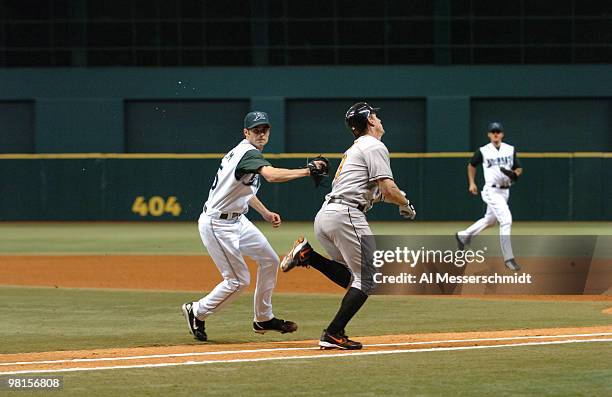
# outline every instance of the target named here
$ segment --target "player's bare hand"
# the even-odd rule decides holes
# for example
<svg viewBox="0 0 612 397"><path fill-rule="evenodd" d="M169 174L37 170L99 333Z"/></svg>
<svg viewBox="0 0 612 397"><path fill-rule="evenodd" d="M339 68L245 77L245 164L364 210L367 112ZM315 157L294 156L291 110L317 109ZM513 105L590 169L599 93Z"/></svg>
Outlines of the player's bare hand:
<svg viewBox="0 0 612 397"><path fill-rule="evenodd" d="M315 160L313 161L317 168L317 169L322 170L327 169L327 164L323 161L319 160Z"/></svg>
<svg viewBox="0 0 612 397"><path fill-rule="evenodd" d="M468 189L471 194L476 195L478 194L478 189L476 184L470 184Z"/></svg>
<svg viewBox="0 0 612 397"><path fill-rule="evenodd" d="M276 213L272 212L268 212L264 217L264 219L272 224L273 228L277 228L281 225L282 221L280 215Z"/></svg>

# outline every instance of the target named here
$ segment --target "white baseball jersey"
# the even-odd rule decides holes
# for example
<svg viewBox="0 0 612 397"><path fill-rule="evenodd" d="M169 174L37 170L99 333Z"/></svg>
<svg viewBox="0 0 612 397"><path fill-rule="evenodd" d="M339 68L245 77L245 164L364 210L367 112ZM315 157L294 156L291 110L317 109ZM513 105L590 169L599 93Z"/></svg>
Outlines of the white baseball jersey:
<svg viewBox="0 0 612 397"><path fill-rule="evenodd" d="M488 205L484 216L466 229L458 232L458 238L465 243L469 243L474 237L487 228L492 226L497 222L499 223L500 243L504 260L515 259L510 239L512 220L512 215L508 204L509 194L510 178L501 172L500 167L513 170L518 168L522 168L514 147L502 142L498 149L491 143L478 148L469 163L475 167L482 164L485 181L485 185L481 193L482 200Z"/></svg>
<svg viewBox="0 0 612 397"><path fill-rule="evenodd" d="M470 161L470 164L475 167L482 164L485 182L486 185L509 186L511 182L510 178L505 175L501 172L500 167L513 170L521 167L519 160L516 156L516 152L514 146L502 142L498 149L491 143L484 145L477 150Z"/></svg>
<svg viewBox="0 0 612 397"><path fill-rule="evenodd" d="M251 199L257 192L260 186L260 176L257 171L262 167L271 165L263 157L260 151L245 139L226 154L222 160L217 174L211 187L204 211L200 216L198 223L201 240L224 279L208 295L193 303L192 310L197 318L204 320L228 305L238 294L250 284L250 273L242 255L248 255L258 263L256 287L254 295L254 321L267 321L274 318L271 299L276 283L279 260L278 256L265 237L245 216L239 216L228 219L219 216L223 213L246 213Z"/></svg>
<svg viewBox="0 0 612 397"><path fill-rule="evenodd" d="M355 140L353 145L344 153L341 164L339 166L332 184L332 191L327 195L327 199L332 198L339 198L365 207L366 211L371 208L373 199L378 193L378 179L387 178L393 179L390 163L389 151L383 142L369 135L364 135Z"/></svg>
<svg viewBox="0 0 612 397"><path fill-rule="evenodd" d="M268 161L264 159L260 151L254 146L244 139L224 156L219 167L217 174L210 189L208 199L205 204L207 214L212 215L220 213L243 213L247 212L250 200L257 192L261 184L260 175L256 172L263 166L267 166L271 165Z"/></svg>

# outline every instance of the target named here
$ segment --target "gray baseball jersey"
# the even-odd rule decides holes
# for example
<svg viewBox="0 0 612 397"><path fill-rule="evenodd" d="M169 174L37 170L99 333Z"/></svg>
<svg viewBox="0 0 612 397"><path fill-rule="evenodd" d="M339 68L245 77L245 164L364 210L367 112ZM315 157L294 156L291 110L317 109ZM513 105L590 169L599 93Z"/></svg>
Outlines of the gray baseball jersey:
<svg viewBox="0 0 612 397"><path fill-rule="evenodd" d="M385 145L379 140L369 135L357 138L354 143L345 153L334 180L331 193L327 195L326 200L315 219L315 234L318 240L333 260L344 264L351 270L352 278L351 286L359 289L368 294L374 286L367 274L371 273L362 261L362 257L371 257L369 253L375 249L372 238L363 240L363 236L371 236L372 234L364 212L371 208L374 197L379 193L377 180L385 178L393 178L390 164L389 153ZM339 198L342 202L332 202ZM362 212L357 206L363 206Z"/></svg>
<svg viewBox="0 0 612 397"><path fill-rule="evenodd" d="M379 193L377 180L384 178L393 178L390 162L389 151L383 142L369 135L364 135L355 140L353 144L344 154L335 176L332 186L332 191L327 195L327 199L334 197L364 206L366 211L371 208L373 200Z"/></svg>

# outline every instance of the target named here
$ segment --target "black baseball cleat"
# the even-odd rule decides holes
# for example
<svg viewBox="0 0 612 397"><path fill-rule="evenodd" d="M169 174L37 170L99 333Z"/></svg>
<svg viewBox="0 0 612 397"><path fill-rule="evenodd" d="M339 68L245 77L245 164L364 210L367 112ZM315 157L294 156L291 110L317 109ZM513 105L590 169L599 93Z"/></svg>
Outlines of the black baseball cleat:
<svg viewBox="0 0 612 397"><path fill-rule="evenodd" d="M455 237L457 244L457 246L458 250L463 251L465 248L465 244L461 239L458 234L459 233L455 233Z"/></svg>
<svg viewBox="0 0 612 397"><path fill-rule="evenodd" d="M505 265L508 269L517 272L515 271L520 271L521 269L520 265L516 262L514 258L513 258L506 261L505 260Z"/></svg>
<svg viewBox="0 0 612 397"><path fill-rule="evenodd" d="M293 268L297 266L308 266L308 262L312 251L312 248L305 237L299 236L295 242L292 248L284 258L281 262L280 266L282 271L287 272Z"/></svg>
<svg viewBox="0 0 612 397"><path fill-rule="evenodd" d="M205 322L196 318L193 312L193 307L192 303L184 303L181 308L184 316L187 321L190 333L194 336L195 339L202 341L207 341L207 335L205 331Z"/></svg>
<svg viewBox="0 0 612 397"><path fill-rule="evenodd" d="M273 319L263 322L253 322L253 331L260 334L264 334L269 331L273 331L283 333L291 333L296 331L298 327L296 323L289 321L281 320L283 319L271 318Z"/></svg>
<svg viewBox="0 0 612 397"><path fill-rule="evenodd" d="M335 349L335 348L347 350L359 350L363 347L362 343L355 341L350 340L343 331L336 335L328 333L327 330L323 330L323 332L319 342L320 349Z"/></svg>

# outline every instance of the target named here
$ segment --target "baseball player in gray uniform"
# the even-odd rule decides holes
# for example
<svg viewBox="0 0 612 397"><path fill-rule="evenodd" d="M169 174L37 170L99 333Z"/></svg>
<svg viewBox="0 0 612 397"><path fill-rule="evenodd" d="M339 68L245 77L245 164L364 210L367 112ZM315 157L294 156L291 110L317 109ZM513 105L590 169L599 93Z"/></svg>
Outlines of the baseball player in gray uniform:
<svg viewBox="0 0 612 397"><path fill-rule="evenodd" d="M321 167L327 167L320 161L309 163L307 168L297 169L274 168L262 155L262 151L269 139L271 126L268 115L264 112L256 111L247 114L244 119L243 140L223 157L198 222L199 232L203 243L224 279L209 294L197 301L185 303L182 308L190 333L199 341L206 341L205 320L210 316L229 304L250 282L250 274L242 255L248 255L256 261L258 266L254 303L253 330L258 333L276 331L284 333L297 331L297 324L277 318L273 315L271 297L276 284L279 258L263 234L251 222L245 215L249 207L254 208L267 221L275 227L280 227L281 217L267 208L256 196L261 183L260 176L271 182L285 182L302 177L311 176Z"/></svg>
<svg viewBox="0 0 612 397"><path fill-rule="evenodd" d="M367 277L371 263L362 260L362 252L366 256L373 250L371 239L362 240L362 237L372 235L365 213L370 209L375 202L386 202L398 205L400 214L413 220L416 215L414 207L394 182L388 150L381 139L385 132L381 121L377 115L378 109L360 101L349 108L345 116L345 121L355 138L354 143L344 154L332 184L332 188L316 217L314 225L315 236L331 257L327 258L314 251L308 242L304 237L299 237L281 263L282 270L286 272L297 266L311 266L320 271L331 280L347 290L335 317L323 332L319 342L320 348L361 349L363 344L349 339L344 328L365 302L374 287L371 278Z"/></svg>
<svg viewBox="0 0 612 397"><path fill-rule="evenodd" d="M499 221L500 242L506 268L518 272L520 268L514 257L510 237L511 233L512 217L508 204L510 187L518 178L522 174L523 170L514 147L503 142L504 134L503 125L499 122L493 122L488 125L488 137L491 142L477 149L467 167L467 173L469 185L469 192L474 195L478 195L478 189L475 180L478 165L482 165L485 182L481 195L482 199L488 206L484 216L466 229L459 232L455 235L459 249L463 250L465 245L470 243L472 238L487 228Z"/></svg>

